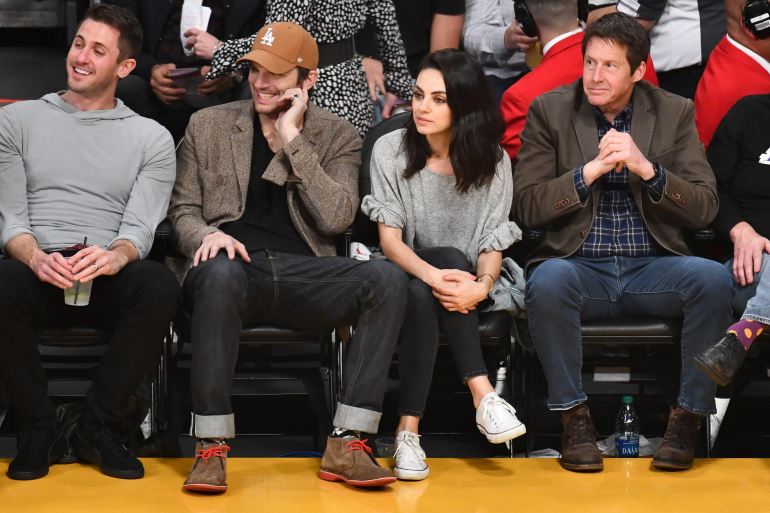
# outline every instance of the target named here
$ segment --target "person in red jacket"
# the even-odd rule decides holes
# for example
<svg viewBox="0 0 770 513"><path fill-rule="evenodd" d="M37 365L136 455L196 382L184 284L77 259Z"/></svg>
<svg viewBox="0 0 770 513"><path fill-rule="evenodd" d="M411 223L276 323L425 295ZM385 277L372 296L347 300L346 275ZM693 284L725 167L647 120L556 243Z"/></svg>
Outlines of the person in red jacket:
<svg viewBox="0 0 770 513"><path fill-rule="evenodd" d="M701 140L707 148L717 128L726 114L740 98L750 95L770 93L770 33L766 30L762 30L758 37L746 23L742 14L746 4L751 3L744 0L726 0L725 4L727 13L727 34L714 49L708 60L706 68L696 90L695 101L696 126Z"/></svg>
<svg viewBox="0 0 770 513"><path fill-rule="evenodd" d="M579 23L577 11L577 3L572 0L527 0L526 4L543 49L543 58L539 66L512 85L503 95L501 107L506 126L501 144L514 162L521 145L520 135L523 130L529 106L536 97L557 87L571 83L582 76L583 68L583 59L581 47L583 39L583 31ZM648 59L644 79L657 86L658 82L651 60ZM523 20L516 18L519 23L524 24Z"/></svg>

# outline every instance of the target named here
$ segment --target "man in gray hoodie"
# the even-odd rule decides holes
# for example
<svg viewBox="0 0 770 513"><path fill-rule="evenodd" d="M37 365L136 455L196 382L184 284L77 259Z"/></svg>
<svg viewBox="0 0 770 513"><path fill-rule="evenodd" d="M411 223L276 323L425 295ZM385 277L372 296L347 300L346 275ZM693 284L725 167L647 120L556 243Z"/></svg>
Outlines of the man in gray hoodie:
<svg viewBox="0 0 770 513"><path fill-rule="evenodd" d="M6 389L18 424L18 452L7 471L12 479L35 479L47 475L49 466L61 456L63 446L36 345L35 330L81 323L100 327L110 334L108 350L96 370L86 398L86 411L77 426L71 441L78 459L97 464L106 475L122 478L143 477L142 463L127 452L120 438L136 425L137 407L131 396L144 375L152 371L159 358L164 337L178 301L178 286L172 272L160 263L142 259L148 255L157 224L164 218L175 177L175 155L170 133L153 121L141 118L114 97L117 82L132 71L142 35L135 17L123 9L98 4L86 13L67 56L68 90L13 105L0 110L0 248L6 257L0 261L0 380ZM79 282L82 286L93 282L89 306L65 306L62 291Z"/></svg>

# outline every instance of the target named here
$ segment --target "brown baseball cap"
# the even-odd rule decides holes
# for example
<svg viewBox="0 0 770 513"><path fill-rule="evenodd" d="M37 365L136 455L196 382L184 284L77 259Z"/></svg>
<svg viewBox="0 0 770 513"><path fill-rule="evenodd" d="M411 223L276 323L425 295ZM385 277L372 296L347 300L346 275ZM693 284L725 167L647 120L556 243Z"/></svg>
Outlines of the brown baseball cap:
<svg viewBox="0 0 770 513"><path fill-rule="evenodd" d="M317 44L313 37L299 25L289 22L277 22L265 25L260 29L255 38L252 50L237 61L239 63L247 61L261 65L271 73L282 74L289 72L293 67L300 67L312 70L318 67L318 49Z"/></svg>

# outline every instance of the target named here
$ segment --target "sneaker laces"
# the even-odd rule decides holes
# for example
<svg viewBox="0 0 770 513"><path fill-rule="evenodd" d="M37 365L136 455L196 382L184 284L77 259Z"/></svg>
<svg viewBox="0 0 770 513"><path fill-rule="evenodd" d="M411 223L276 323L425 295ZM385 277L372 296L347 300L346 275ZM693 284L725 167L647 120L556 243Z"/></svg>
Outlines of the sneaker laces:
<svg viewBox="0 0 770 513"><path fill-rule="evenodd" d="M492 422L496 427L498 424L499 417L493 413L496 407L501 407L509 413L514 416L516 412L514 408L499 396L495 394L489 399L482 404L482 416Z"/></svg>
<svg viewBox="0 0 770 513"><path fill-rule="evenodd" d="M399 452L402 452L402 448L407 447L404 450L410 449L421 458L425 459L426 456L424 451L420 445L420 435L406 431L401 431L396 439L397 445L394 457L398 456Z"/></svg>
<svg viewBox="0 0 770 513"><path fill-rule="evenodd" d="M195 454L195 458L202 459L204 463L208 462L209 458L214 457L225 457L231 448L223 442L213 442L213 445L206 448L197 449Z"/></svg>
<svg viewBox="0 0 770 513"><path fill-rule="evenodd" d="M370 455L374 452L370 447L366 445L367 439L359 440L361 439L355 439L345 444L349 451L355 451L359 450L364 451Z"/></svg>

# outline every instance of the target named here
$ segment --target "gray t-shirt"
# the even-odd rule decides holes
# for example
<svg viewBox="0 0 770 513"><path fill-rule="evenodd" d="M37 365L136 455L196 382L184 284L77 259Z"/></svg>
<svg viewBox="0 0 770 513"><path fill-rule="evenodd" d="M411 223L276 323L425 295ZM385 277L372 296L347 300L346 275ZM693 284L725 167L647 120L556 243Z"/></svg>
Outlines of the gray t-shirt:
<svg viewBox="0 0 770 513"><path fill-rule="evenodd" d="M480 188L472 187L465 193L457 192L455 176L440 175L426 167L409 179L405 179L406 156L400 145L405 131L401 129L381 137L375 144L372 155L371 170L372 192L363 199L361 210L373 221L401 229L404 243L413 249L448 246L462 250L474 269L480 252L503 251L521 238L521 231L515 223L508 220L512 199L512 174L510 161L506 153L499 162L494 179Z"/></svg>

